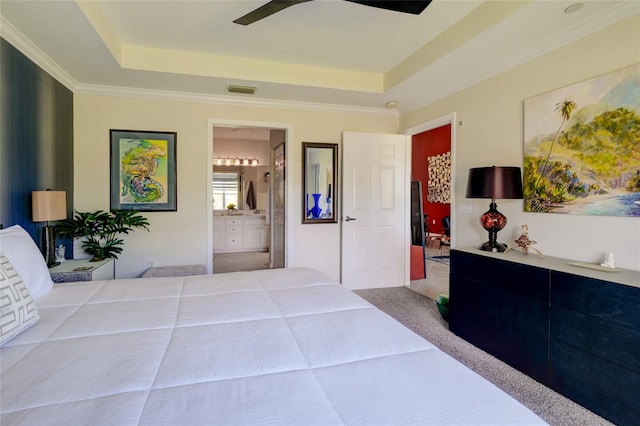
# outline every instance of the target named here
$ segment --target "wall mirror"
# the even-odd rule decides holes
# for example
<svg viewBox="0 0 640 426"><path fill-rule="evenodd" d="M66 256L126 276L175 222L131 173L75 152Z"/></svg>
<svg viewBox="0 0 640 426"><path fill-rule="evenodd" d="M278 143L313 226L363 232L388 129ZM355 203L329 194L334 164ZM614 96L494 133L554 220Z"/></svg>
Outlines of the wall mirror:
<svg viewBox="0 0 640 426"><path fill-rule="evenodd" d="M302 223L337 223L336 201L337 197L336 185L337 161L338 144L303 142L303 172Z"/></svg>

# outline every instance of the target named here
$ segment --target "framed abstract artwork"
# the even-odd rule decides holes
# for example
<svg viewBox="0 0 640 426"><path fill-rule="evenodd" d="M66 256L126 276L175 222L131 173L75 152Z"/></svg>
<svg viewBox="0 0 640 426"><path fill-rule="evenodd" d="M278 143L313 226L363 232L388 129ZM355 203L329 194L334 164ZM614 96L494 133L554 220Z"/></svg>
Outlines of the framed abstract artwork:
<svg viewBox="0 0 640 426"><path fill-rule="evenodd" d="M111 129L110 134L110 208L117 210L159 211L177 211L176 176L176 146L177 132L117 130Z"/></svg>
<svg viewBox="0 0 640 426"><path fill-rule="evenodd" d="M613 72L524 100L524 165L523 172L524 210L530 212L640 217L640 64Z"/></svg>
<svg viewBox="0 0 640 426"><path fill-rule="evenodd" d="M451 151L438 155L427 157L428 163L428 201L434 203L450 203L451 185Z"/></svg>

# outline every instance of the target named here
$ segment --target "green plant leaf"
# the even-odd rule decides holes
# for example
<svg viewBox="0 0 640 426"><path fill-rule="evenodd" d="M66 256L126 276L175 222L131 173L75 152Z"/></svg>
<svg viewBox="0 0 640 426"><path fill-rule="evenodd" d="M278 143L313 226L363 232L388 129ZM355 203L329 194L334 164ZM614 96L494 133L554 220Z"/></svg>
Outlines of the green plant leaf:
<svg viewBox="0 0 640 426"><path fill-rule="evenodd" d="M73 217L63 220L56 227L57 234L64 237L77 238L84 238L82 246L85 251L96 258L116 258L123 251L124 240L117 236L124 234L128 234L136 229L144 229L149 231L149 221L137 211L129 210L113 210L109 212L98 210L93 212L81 212L75 211Z"/></svg>

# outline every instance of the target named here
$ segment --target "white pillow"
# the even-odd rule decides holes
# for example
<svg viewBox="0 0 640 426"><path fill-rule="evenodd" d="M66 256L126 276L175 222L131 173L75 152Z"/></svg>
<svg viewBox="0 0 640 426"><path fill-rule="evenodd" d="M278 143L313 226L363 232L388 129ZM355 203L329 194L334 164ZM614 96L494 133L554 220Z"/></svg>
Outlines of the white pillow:
<svg viewBox="0 0 640 426"><path fill-rule="evenodd" d="M0 251L0 346L36 323L39 319L39 314L26 286L23 282L20 276L6 257Z"/></svg>
<svg viewBox="0 0 640 426"><path fill-rule="evenodd" d="M48 268L41 253L32 238L23 228L18 225L14 225L0 231L0 250L11 263L23 280L32 297L37 297L48 292L52 288L53 284Z"/></svg>

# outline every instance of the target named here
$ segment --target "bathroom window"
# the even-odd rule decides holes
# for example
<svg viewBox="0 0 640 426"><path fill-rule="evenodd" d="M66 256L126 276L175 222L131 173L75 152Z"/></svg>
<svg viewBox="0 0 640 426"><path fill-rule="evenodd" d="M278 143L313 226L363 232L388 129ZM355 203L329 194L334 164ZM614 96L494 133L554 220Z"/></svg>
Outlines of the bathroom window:
<svg viewBox="0 0 640 426"><path fill-rule="evenodd" d="M231 172L221 173L213 172L213 210L225 210L229 204L233 203L238 210L242 208L240 204L241 198L240 196L242 184L241 179L241 174L236 172Z"/></svg>

